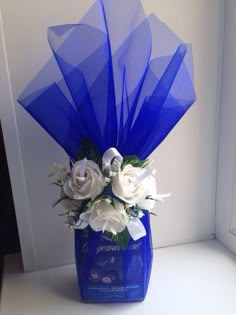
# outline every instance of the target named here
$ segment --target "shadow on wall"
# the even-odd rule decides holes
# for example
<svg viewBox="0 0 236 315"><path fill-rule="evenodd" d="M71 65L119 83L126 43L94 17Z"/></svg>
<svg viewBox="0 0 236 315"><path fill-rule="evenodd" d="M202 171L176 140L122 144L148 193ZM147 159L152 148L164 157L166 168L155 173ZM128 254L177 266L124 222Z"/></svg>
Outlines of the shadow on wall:
<svg viewBox="0 0 236 315"><path fill-rule="evenodd" d="M1 199L0 210L0 257L5 255L14 253L20 251L20 246L17 226L14 206L11 187L10 181L7 161L6 156L4 142L1 125L0 128L0 195Z"/></svg>

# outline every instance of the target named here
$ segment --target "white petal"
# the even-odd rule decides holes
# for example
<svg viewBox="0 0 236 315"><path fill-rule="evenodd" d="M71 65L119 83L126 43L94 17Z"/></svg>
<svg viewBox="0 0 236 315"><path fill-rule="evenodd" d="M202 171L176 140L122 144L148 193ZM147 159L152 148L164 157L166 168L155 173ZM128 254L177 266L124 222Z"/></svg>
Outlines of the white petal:
<svg viewBox="0 0 236 315"><path fill-rule="evenodd" d="M80 214L80 219L83 221L88 222L89 221L90 213L84 212Z"/></svg>
<svg viewBox="0 0 236 315"><path fill-rule="evenodd" d="M144 210L150 210L154 208L155 204L155 200L145 199L143 199L139 201L138 204L139 207Z"/></svg>
<svg viewBox="0 0 236 315"><path fill-rule="evenodd" d="M154 198L160 201L164 201L164 199L169 197L173 194L172 193L168 193L166 194L157 194Z"/></svg>
<svg viewBox="0 0 236 315"><path fill-rule="evenodd" d="M74 227L76 229L83 229L87 227L88 225L88 223L82 220L78 220L78 221Z"/></svg>
<svg viewBox="0 0 236 315"><path fill-rule="evenodd" d="M144 236L146 236L146 232L145 228L143 224L140 220L141 219L136 218L132 218L129 222L127 226L129 232L133 240L135 241Z"/></svg>

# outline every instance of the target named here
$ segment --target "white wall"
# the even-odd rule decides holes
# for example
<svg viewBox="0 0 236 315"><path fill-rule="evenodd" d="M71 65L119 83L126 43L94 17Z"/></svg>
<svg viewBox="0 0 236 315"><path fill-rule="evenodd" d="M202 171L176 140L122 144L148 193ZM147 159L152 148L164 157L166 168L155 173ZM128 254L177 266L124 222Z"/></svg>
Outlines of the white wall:
<svg viewBox="0 0 236 315"><path fill-rule="evenodd" d="M220 41L221 9L221 0L216 0L145 0L143 2L147 13L154 12L167 24L185 41L193 44L195 68L195 83L198 100L166 140L156 151L153 156L158 173L158 187L160 192L173 192L172 198L162 205L158 205L158 216L152 218L154 247L159 247L213 237L214 230L215 188L218 114L218 72L221 49ZM71 263L73 259L73 235L63 225L63 218L57 216L55 210L51 208L52 201L56 198L57 194L49 184L47 176L48 165L55 161L67 164L67 159L64 153L58 146L34 120L17 104L16 99L24 87L40 69L46 60L52 55L47 41L46 34L47 26L77 22L93 1L63 0L40 1L20 0L2 0L0 6L2 13L4 33L15 113L20 142L32 231L30 238L34 260L29 258L25 257L25 268L29 270ZM20 231L31 231L28 223L25 219L25 213L15 200ZM30 250L29 246L22 239L22 247ZM11 173L12 184L15 180L15 174ZM14 194L19 193L17 187L13 187ZM8 116L12 116L11 112L6 110ZM14 162L9 160L11 169Z"/></svg>
<svg viewBox="0 0 236 315"><path fill-rule="evenodd" d="M221 106L220 134L219 141L219 153L218 174L217 197L216 228L216 236L221 242L232 250L236 255L236 125L235 121L236 115L236 58L236 43L235 39L236 21L236 2L233 0L225 0L224 21L224 51L222 69L222 83Z"/></svg>
<svg viewBox="0 0 236 315"><path fill-rule="evenodd" d="M24 174L21 151L15 113L14 103L9 78L9 73L7 65L7 59L2 29L2 19L0 14L0 113L1 125L3 133L9 168L11 179L11 183L16 211L18 227L20 237L22 256L23 256L25 269L31 270L35 263L34 245L32 238L31 222ZM0 193L4 195L4 191Z"/></svg>

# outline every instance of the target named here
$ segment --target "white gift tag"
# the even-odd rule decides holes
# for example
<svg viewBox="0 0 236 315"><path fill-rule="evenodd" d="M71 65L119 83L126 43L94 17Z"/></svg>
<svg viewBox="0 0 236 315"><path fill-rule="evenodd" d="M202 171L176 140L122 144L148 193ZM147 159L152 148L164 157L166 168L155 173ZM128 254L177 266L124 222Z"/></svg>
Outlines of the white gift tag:
<svg viewBox="0 0 236 315"><path fill-rule="evenodd" d="M144 226L140 219L136 218L131 218L127 226L129 232L133 240L135 241L144 236L146 236L146 231Z"/></svg>

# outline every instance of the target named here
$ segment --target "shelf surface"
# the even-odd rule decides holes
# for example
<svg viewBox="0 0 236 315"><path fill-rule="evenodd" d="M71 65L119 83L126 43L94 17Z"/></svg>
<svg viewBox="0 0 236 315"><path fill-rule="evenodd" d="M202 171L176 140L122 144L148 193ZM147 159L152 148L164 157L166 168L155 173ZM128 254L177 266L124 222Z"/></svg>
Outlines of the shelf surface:
<svg viewBox="0 0 236 315"><path fill-rule="evenodd" d="M154 251L154 261L148 294L144 302L127 304L102 304L96 305L83 304L79 302L79 293L77 285L75 266L74 265L44 270L32 273L23 273L19 256L5 256L5 262L1 296L0 315L40 315L44 314L53 315L80 314L93 315L119 315L125 314L134 315L144 314L153 315L220 315L224 314L231 315L236 315L236 258L216 240L205 241L159 249Z"/></svg>

